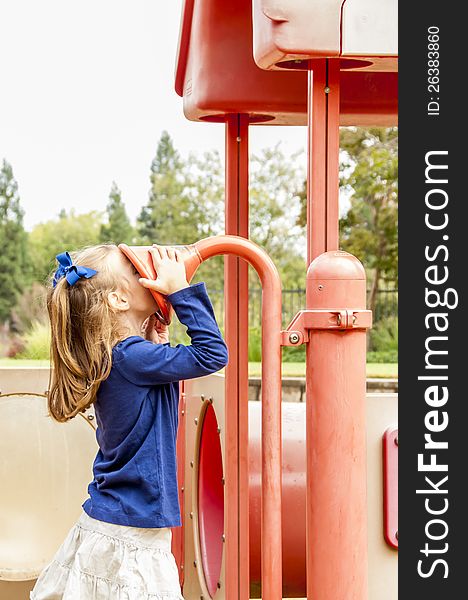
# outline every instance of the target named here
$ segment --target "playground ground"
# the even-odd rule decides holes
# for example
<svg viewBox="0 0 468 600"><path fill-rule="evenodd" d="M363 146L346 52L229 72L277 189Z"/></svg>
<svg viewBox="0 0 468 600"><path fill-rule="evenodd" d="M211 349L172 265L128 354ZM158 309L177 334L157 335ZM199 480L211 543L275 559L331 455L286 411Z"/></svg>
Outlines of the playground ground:
<svg viewBox="0 0 468 600"><path fill-rule="evenodd" d="M367 376L370 378L398 378L398 363L367 363ZM47 360L31 360L11 359L5 358L0 360L0 367L31 367L29 366L46 367L50 365ZM305 377L305 362L284 362L282 366L282 374L286 377ZM249 376L261 376L261 363L257 362L249 362ZM219 372L223 373L224 369Z"/></svg>

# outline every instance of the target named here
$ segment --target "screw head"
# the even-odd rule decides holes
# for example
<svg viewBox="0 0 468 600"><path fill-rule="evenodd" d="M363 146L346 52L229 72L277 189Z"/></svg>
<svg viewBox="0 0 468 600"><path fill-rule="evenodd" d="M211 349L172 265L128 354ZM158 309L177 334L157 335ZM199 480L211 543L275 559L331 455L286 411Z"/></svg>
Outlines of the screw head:
<svg viewBox="0 0 468 600"><path fill-rule="evenodd" d="M225 535L223 532L222 537L222 541L225 542Z"/></svg>
<svg viewBox="0 0 468 600"><path fill-rule="evenodd" d="M298 343L300 338L298 334L294 332L292 333L291 333L289 337L289 341L294 344L296 344Z"/></svg>
<svg viewBox="0 0 468 600"><path fill-rule="evenodd" d="M221 428L219 427L217 427L217 431L219 435L221 432Z"/></svg>
<svg viewBox="0 0 468 600"><path fill-rule="evenodd" d="M324 89L324 90L326 94L330 93L331 89L330 91L330 87L326 86Z"/></svg>
<svg viewBox="0 0 468 600"><path fill-rule="evenodd" d="M197 561L195 559L193 562L193 565L196 569L197 565Z"/></svg>
<svg viewBox="0 0 468 600"><path fill-rule="evenodd" d="M324 287L321 283L319 286L318 284L318 290L321 291L322 291Z"/></svg>
<svg viewBox="0 0 468 600"><path fill-rule="evenodd" d="M192 461L194 460L190 461L190 467L193 467L194 465L194 461Z"/></svg>
<svg viewBox="0 0 468 600"><path fill-rule="evenodd" d="M196 417L195 416L194 421L195 425L199 424L198 423L198 418Z"/></svg>
<svg viewBox="0 0 468 600"><path fill-rule="evenodd" d="M212 405L213 401L213 398L211 397L209 397L209 401Z"/></svg>
<svg viewBox="0 0 468 600"><path fill-rule="evenodd" d="M193 519L193 512L192 510L189 514L190 518Z"/></svg>
<svg viewBox="0 0 468 600"><path fill-rule="evenodd" d="M217 583L217 588L220 589L221 587L221 583L219 580Z"/></svg>
<svg viewBox="0 0 468 600"><path fill-rule="evenodd" d="M203 394L202 393L200 397L201 401L202 402L203 402L205 398Z"/></svg>

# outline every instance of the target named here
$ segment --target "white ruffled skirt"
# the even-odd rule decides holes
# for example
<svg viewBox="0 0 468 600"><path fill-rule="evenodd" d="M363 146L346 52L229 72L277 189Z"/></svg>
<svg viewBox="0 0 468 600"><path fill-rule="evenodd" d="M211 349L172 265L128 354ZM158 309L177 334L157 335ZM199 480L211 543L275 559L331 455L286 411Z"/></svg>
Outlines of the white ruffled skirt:
<svg viewBox="0 0 468 600"><path fill-rule="evenodd" d="M30 595L30 600L184 600L179 583L179 576L175 558L171 551L172 532L170 528L140 528L118 525L93 519L83 511L81 516L71 529L52 560L41 573Z"/></svg>

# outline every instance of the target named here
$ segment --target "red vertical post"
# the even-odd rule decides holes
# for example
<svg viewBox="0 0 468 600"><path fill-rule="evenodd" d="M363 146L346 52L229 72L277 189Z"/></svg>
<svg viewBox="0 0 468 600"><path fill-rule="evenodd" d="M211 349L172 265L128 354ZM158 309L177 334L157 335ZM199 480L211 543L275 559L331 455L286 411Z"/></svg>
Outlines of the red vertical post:
<svg viewBox="0 0 468 600"><path fill-rule="evenodd" d="M366 329L335 330L331 329L311 329L306 351L306 418L307 486L306 490L307 554L307 598L315 600L366 600L367 596L366 418L365 413L366 371ZM316 309L341 310L366 309L366 282L364 269L358 260L347 252L331 251L322 254L311 263L307 275L306 292L307 308Z"/></svg>
<svg viewBox="0 0 468 600"><path fill-rule="evenodd" d="M307 265L322 252L338 248L339 187L339 108L340 104L339 67L339 59L310 60L308 100L308 157L307 180Z"/></svg>
<svg viewBox="0 0 468 600"><path fill-rule="evenodd" d="M367 534L365 410L366 372L366 329L351 329L311 329L306 351L306 435L307 465L306 508L307 598L311 600L367 600ZM366 287L365 272L360 262L350 254L338 251L339 237L339 59L310 61L308 113L309 135L307 232L308 267L306 289L306 305L308 309L347 310L366 309Z"/></svg>
<svg viewBox="0 0 468 600"><path fill-rule="evenodd" d="M226 584L226 599L231 600L248 600L250 595L249 582L248 458L248 263L236 256L225 255L225 319L225 336L230 359L225 371L226 430L225 517L226 535L225 544ZM248 119L246 115L234 114L228 117L226 123L226 157L225 233L249 238L248 168Z"/></svg>

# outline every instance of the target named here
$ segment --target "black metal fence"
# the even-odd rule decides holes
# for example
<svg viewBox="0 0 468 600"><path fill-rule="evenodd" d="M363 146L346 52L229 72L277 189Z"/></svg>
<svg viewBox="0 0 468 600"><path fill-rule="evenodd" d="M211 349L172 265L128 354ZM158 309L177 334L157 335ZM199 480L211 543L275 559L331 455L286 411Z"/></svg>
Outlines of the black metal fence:
<svg viewBox="0 0 468 600"><path fill-rule="evenodd" d="M373 316L373 320L374 324L383 319L398 315L398 289L378 289L376 303ZM306 295L305 289L286 289L282 291L282 326L286 328L298 311L305 307ZM261 288L251 288L249 291L248 311L249 315L249 327L256 327L261 325L261 300L262 292ZM222 331L224 331L224 290L208 290L214 309L218 323ZM172 328L172 335L175 341L185 339L185 327L181 326L175 318Z"/></svg>

